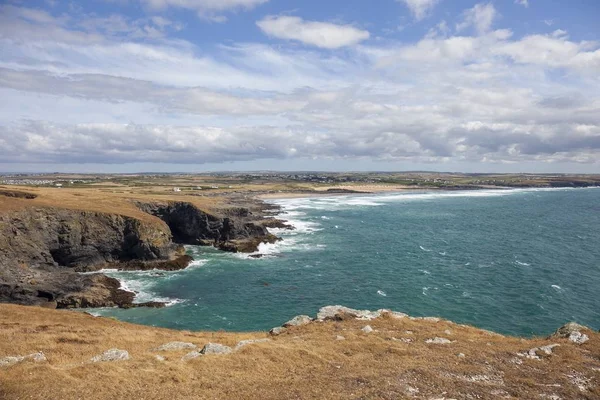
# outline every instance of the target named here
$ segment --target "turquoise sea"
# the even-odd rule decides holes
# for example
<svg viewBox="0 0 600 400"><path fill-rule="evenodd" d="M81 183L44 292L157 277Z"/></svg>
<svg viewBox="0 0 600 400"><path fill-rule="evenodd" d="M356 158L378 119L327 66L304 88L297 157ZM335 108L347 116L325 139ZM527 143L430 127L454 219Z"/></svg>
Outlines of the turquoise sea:
<svg viewBox="0 0 600 400"><path fill-rule="evenodd" d="M338 304L363 309L389 308L416 316L438 316L507 334L530 336L548 334L565 322L573 320L600 329L600 189L543 189L422 192L280 200L272 202L282 206L280 218L287 219L297 228L292 231L276 230L284 241L261 247L262 258L220 252L206 247L188 247L195 260L187 270L175 272L110 272L138 294L138 301L159 300L170 301L172 305L163 309L101 309L94 312L132 322L180 329L244 331L267 330L299 314L315 315L320 306Z"/></svg>

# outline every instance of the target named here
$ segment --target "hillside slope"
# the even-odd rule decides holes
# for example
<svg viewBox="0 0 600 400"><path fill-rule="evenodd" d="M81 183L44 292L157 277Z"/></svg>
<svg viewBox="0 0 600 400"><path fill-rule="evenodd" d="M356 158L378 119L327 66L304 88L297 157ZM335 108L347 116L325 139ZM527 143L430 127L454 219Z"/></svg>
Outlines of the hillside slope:
<svg viewBox="0 0 600 400"><path fill-rule="evenodd" d="M0 398L5 399L239 399L501 399L600 399L600 335L588 329L575 327L579 334L569 333L566 328L561 335L583 343L579 344L565 337L524 339L505 336L435 318L411 318L399 313L366 313L332 307L319 312L320 322L298 317L299 326L289 326L276 336L261 333L189 332L134 325L65 310L53 310L12 305L0 305L0 368ZM129 359L91 362L110 348L126 351ZM234 349L228 354L199 354L207 343L223 344ZM205 352L222 351L223 347L208 345ZM125 354L116 350L104 356L118 358ZM235 348L240 341L250 339L259 341ZM171 350L156 349L172 342L183 342L188 344L170 344Z"/></svg>

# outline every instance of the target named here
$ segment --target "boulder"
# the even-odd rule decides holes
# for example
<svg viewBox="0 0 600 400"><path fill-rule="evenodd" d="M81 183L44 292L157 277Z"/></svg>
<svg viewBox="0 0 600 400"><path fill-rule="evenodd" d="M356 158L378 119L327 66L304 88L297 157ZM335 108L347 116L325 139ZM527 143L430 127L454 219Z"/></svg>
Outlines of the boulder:
<svg viewBox="0 0 600 400"><path fill-rule="evenodd" d="M553 352L553 348L559 346L559 344L550 344L552 345L547 345L533 348L528 350L524 352L517 353L518 356L523 357L529 359L541 360L540 354L551 355Z"/></svg>
<svg viewBox="0 0 600 400"><path fill-rule="evenodd" d="M155 351L174 351L179 350L196 349L197 347L195 344L187 342L173 341L175 342L170 342L162 345L152 350Z"/></svg>
<svg viewBox="0 0 600 400"><path fill-rule="evenodd" d="M371 320L379 317L385 312L390 312L387 310L370 311L368 310L358 310L339 305L335 305L333 306L326 306L321 308L318 313L316 320L320 321L335 320L341 320L350 318L362 320Z"/></svg>
<svg viewBox="0 0 600 400"><path fill-rule="evenodd" d="M426 338L425 343L432 344L448 344L452 343L452 341L446 338L436 337L434 338L427 339Z"/></svg>
<svg viewBox="0 0 600 400"><path fill-rule="evenodd" d="M42 362L47 360L43 352L38 352L23 356L11 356L0 358L0 367L6 367L14 365L27 360L31 360L35 362Z"/></svg>
<svg viewBox="0 0 600 400"><path fill-rule="evenodd" d="M188 361L188 360L196 358L203 355L201 352L197 351L193 351L188 353L181 358L182 361Z"/></svg>
<svg viewBox="0 0 600 400"><path fill-rule="evenodd" d="M202 348L203 349L199 352L204 355L215 354L228 354L232 352L232 348L231 347L216 343L208 343Z"/></svg>
<svg viewBox="0 0 600 400"><path fill-rule="evenodd" d="M369 325L364 326L361 330L363 331L363 332L368 334L369 333L373 332L373 328Z"/></svg>
<svg viewBox="0 0 600 400"><path fill-rule="evenodd" d="M277 336L285 332L286 330L286 328L282 327L273 327L269 332L269 334L273 336Z"/></svg>
<svg viewBox="0 0 600 400"><path fill-rule="evenodd" d="M101 354L93 357L90 362L107 362L120 361L129 360L130 356L128 352L124 350L116 349L118 348L114 348L108 350Z"/></svg>
<svg viewBox="0 0 600 400"><path fill-rule="evenodd" d="M267 338L263 338L265 339L255 339L243 340L241 341L236 345L234 350L236 350L236 351L245 346L251 344L268 342L271 340Z"/></svg>
<svg viewBox="0 0 600 400"><path fill-rule="evenodd" d="M561 327L551 335L547 339L566 338L573 342L577 344L582 344L588 341L589 337L585 334L580 332L583 330L589 330L586 326L581 325L574 322L569 322Z"/></svg>
<svg viewBox="0 0 600 400"><path fill-rule="evenodd" d="M576 331L571 333L568 337L569 340L577 344L582 344L588 341L589 337L585 334L581 334L583 333Z"/></svg>
<svg viewBox="0 0 600 400"><path fill-rule="evenodd" d="M283 324L283 327L288 327L305 325L313 321L314 320L310 317L306 315L298 315L292 319L287 322Z"/></svg>

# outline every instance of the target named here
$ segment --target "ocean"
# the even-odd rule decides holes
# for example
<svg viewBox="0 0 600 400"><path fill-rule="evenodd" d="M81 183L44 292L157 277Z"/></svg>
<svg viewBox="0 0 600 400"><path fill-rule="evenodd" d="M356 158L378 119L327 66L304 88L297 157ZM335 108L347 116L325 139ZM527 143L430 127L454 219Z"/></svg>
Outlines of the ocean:
<svg viewBox="0 0 600 400"><path fill-rule="evenodd" d="M262 258L222 252L206 247L188 246L188 252L196 260L184 271L111 272L107 273L121 280L125 287L138 292L137 302L155 300L171 302L164 309L95 309L93 313L135 323L190 330L259 331L278 326L298 314L314 315L321 306L338 304L361 309L387 308L414 316L437 316L506 334L525 336L547 335L566 322L573 321L600 329L600 189L535 189L413 192L276 200L271 201L283 208L279 218L290 220L296 230L271 230L284 239L275 245L261 245Z"/></svg>

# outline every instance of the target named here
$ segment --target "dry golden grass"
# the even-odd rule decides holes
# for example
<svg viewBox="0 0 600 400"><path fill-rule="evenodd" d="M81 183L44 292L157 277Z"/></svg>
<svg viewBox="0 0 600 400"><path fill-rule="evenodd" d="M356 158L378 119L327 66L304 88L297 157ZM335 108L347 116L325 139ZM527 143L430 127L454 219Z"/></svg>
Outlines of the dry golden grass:
<svg viewBox="0 0 600 400"><path fill-rule="evenodd" d="M28 199L8 197L0 195L0 212L13 211L33 207L57 207L85 211L118 214L149 221L159 222L158 218L152 216L139 210L132 200L147 201L184 201L192 203L202 209L207 210L215 209L224 203L221 197L194 196L187 194L175 193L164 188L160 191L149 194L139 193L134 190L117 192L107 191L93 187L89 188L49 188L43 187L39 188L10 186L0 186L0 189L21 191L37 195L36 199Z"/></svg>
<svg viewBox="0 0 600 400"><path fill-rule="evenodd" d="M506 337L445 321L434 322L425 320L395 319L388 316L371 321L316 322L289 330L269 342L249 345L234 353L226 355L207 355L188 361L180 361L186 351L160 352L167 360L157 361L153 348L171 341L193 342L200 347L210 341L232 346L242 339L267 337L264 333L189 332L139 326L73 312L0 304L0 357L43 351L49 361L38 363L31 361L0 369L0 398L5 399L347 399L457 398L496 399L500 398L537 399L555 395L563 399L600 399L600 335L589 330L590 341L580 346L566 340L526 339ZM517 352L551 343L559 343L553 354L538 360L522 359L522 364L515 363ZM126 349L132 357L129 361L89 363L90 358L110 348ZM425 339L444 336L454 342L446 345L425 344ZM360 330L368 323L376 330L368 335ZM336 340L337 335L345 336L345 340Z"/></svg>

